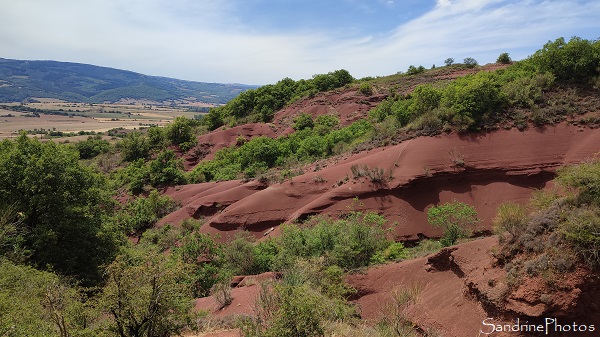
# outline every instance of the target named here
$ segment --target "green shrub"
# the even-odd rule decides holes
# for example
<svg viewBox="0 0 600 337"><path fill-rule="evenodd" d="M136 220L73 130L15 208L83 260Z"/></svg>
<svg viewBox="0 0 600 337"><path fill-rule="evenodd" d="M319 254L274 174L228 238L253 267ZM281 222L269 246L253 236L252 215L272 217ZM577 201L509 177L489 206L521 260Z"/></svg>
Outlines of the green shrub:
<svg viewBox="0 0 600 337"><path fill-rule="evenodd" d="M132 232L140 233L156 224L158 220L176 209L177 204L173 199L168 196L161 196L156 190L152 190L148 196L149 197L139 197L127 204L119 215L118 218L122 229L127 232Z"/></svg>
<svg viewBox="0 0 600 337"><path fill-rule="evenodd" d="M172 260L169 256L149 249L130 249L115 259L107 268L107 281L100 296L100 303L113 320L111 329L120 336L128 337L147 336L167 336L180 333L190 319L189 312L192 305L192 299L189 285L184 282L186 275L185 266Z"/></svg>
<svg viewBox="0 0 600 337"><path fill-rule="evenodd" d="M568 242L572 245L579 256L591 266L595 268L600 266L600 211L597 209L588 209L584 208L572 210L568 217L562 222L560 231Z"/></svg>
<svg viewBox="0 0 600 337"><path fill-rule="evenodd" d="M498 113L505 103L505 98L501 94L499 86L493 74L483 73L478 73L460 78L450 83L445 89L442 96L441 105L451 110L454 115L451 121L456 125L463 125L468 127L490 121L493 116Z"/></svg>
<svg viewBox="0 0 600 337"><path fill-rule="evenodd" d="M79 154L81 159L89 159L98 156L99 154L106 153L112 148L109 142L103 139L99 134L95 136L89 136L87 140L78 142L74 145L79 152Z"/></svg>
<svg viewBox="0 0 600 337"><path fill-rule="evenodd" d="M211 288L222 279L223 275L231 273L223 269L223 250L220 244L216 243L209 235L193 231L184 231L178 239L180 244L172 248L173 257L190 267L190 271L187 277L187 282L191 290L194 297L201 297L208 296Z"/></svg>
<svg viewBox="0 0 600 337"><path fill-rule="evenodd" d="M127 135L118 145L121 149L123 153L124 160L132 162L138 159L145 159L149 157L150 151L150 143L147 137L139 132L133 132L127 133Z"/></svg>
<svg viewBox="0 0 600 337"><path fill-rule="evenodd" d="M211 109L208 114L203 117L201 122L211 130L227 123L233 125L245 122L269 122L272 118L275 112L291 102L306 96L311 97L318 92L323 91L332 90L346 85L351 83L355 80L347 71L342 69L326 74L314 75L312 79L295 81L287 77L273 85L266 85L254 90L248 90L243 92L229 102L224 106Z"/></svg>
<svg viewBox="0 0 600 337"><path fill-rule="evenodd" d="M314 122L313 118L310 114L304 113L299 114L294 120L294 124L293 126L294 130L298 130L311 129L314 127Z"/></svg>
<svg viewBox="0 0 600 337"><path fill-rule="evenodd" d="M322 256L327 256L328 263L339 266L345 269L351 269L368 265L373 255L389 246L389 242L386 238L386 232L383 226L385 222L384 218L374 213L351 212L344 220L332 221L324 218L311 228L301 228L296 225L287 225L283 227L281 236L276 241L279 247L279 251L273 263L276 270L284 270L299 258L308 258Z"/></svg>
<svg viewBox="0 0 600 337"><path fill-rule="evenodd" d="M477 213L474 207L464 203L454 200L453 202L447 203L437 206L432 207L428 210L427 215L429 223L436 227L443 228L444 230L444 235L440 241L445 246L455 245L458 239L468 237L470 228L476 225L480 221L477 217Z"/></svg>
<svg viewBox="0 0 600 337"><path fill-rule="evenodd" d="M362 83L359 87L358 92L366 96L371 96L373 93L373 88L372 84L368 83Z"/></svg>
<svg viewBox="0 0 600 337"><path fill-rule="evenodd" d="M454 64L455 61L454 58L447 58L444 62L446 66L450 66Z"/></svg>
<svg viewBox="0 0 600 337"><path fill-rule="evenodd" d="M29 262L42 268L49 268L62 274L72 276L86 285L99 281L101 277L101 265L109 261L114 255L119 237L110 223L106 219L111 217L114 203L110 196L107 181L90 167L80 164L79 155L71 146L49 142L41 142L22 134L19 138L0 142L0 210L7 210L10 206L19 217L20 228L28 229L22 233L23 248L29 251Z"/></svg>
<svg viewBox="0 0 600 337"><path fill-rule="evenodd" d="M512 60L511 59L509 55L509 53L503 52L505 53L501 53L498 57L496 63L505 64L510 64Z"/></svg>
<svg viewBox="0 0 600 337"><path fill-rule="evenodd" d="M468 57L464 59L463 62L468 68L473 68L477 66L478 64L478 63L475 59L471 57Z"/></svg>
<svg viewBox="0 0 600 337"><path fill-rule="evenodd" d="M409 75L415 75L421 73L425 71L425 68L421 65L418 67L416 67L412 65L410 65L407 70L406 74Z"/></svg>
<svg viewBox="0 0 600 337"><path fill-rule="evenodd" d="M509 202L501 205L498 209L496 217L493 220L494 229L497 234L501 235L507 231L511 235L511 240L514 240L518 235L521 232L525 229L528 221L528 216L525 207L521 205Z"/></svg>
<svg viewBox="0 0 600 337"><path fill-rule="evenodd" d="M577 189L578 193L577 200L579 204L590 204L600 205L600 160L596 160L574 166L568 166L559 170L558 181L564 186Z"/></svg>
<svg viewBox="0 0 600 337"><path fill-rule="evenodd" d="M149 178L152 185L156 187L175 184L184 184L186 181L183 171L183 167L182 160L177 158L173 150L165 150L158 155L157 158L149 163Z"/></svg>
<svg viewBox="0 0 600 337"><path fill-rule="evenodd" d="M595 77L599 75L600 71L598 67L600 60L600 42L587 40L577 37L573 37L567 43L563 38L559 38L552 42L550 41L543 46L543 48L532 55L529 59L541 72L550 72L555 76L558 81L562 81L583 83L587 83Z"/></svg>

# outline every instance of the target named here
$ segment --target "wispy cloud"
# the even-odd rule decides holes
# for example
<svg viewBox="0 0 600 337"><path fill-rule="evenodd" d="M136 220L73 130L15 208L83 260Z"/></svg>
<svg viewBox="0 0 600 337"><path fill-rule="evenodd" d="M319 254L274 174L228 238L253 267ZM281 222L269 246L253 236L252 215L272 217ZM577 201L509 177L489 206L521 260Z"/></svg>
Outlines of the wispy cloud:
<svg viewBox="0 0 600 337"><path fill-rule="evenodd" d="M351 35L339 33L345 28L318 29L297 26L266 30L249 25L238 9L239 0L214 0L208 1L186 0L0 0L0 57L33 59L52 59L90 63L127 69L150 74L205 81L257 83L270 83L285 77L306 78L314 74L345 68L355 76L386 75L405 69L411 64L429 66L434 63L441 64L446 57L456 58L473 57L481 62L492 62L500 52L510 52L513 58L522 58L533 52L549 39L579 35L585 38L597 38L600 3L594 0L584 1L535 0L519 1L495 0L437 0L425 14L406 22L400 22L392 31L368 33L354 30ZM397 6L391 1L375 1L344 0L359 6L376 4L389 9Z"/></svg>

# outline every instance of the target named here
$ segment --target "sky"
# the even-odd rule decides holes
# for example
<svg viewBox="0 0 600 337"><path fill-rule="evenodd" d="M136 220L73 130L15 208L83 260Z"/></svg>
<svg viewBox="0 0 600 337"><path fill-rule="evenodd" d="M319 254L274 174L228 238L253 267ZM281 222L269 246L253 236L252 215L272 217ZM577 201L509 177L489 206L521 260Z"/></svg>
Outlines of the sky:
<svg viewBox="0 0 600 337"><path fill-rule="evenodd" d="M493 63L500 53L507 52L517 61L532 54L550 40L575 36L593 40L600 38L600 0L279 0L0 0L0 57L13 59L50 60L85 63L134 71L145 74L205 82L257 84L275 83L286 76L296 80L344 68L357 78L390 75L407 69L410 65L430 67L443 64L445 59L451 57L460 62L467 57L474 57L480 64Z"/></svg>

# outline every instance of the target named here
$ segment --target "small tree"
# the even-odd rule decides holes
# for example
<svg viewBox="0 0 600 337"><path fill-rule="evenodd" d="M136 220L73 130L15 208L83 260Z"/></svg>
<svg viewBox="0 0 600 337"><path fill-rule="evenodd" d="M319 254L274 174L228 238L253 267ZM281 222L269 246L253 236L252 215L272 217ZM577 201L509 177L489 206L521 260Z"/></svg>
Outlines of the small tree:
<svg viewBox="0 0 600 337"><path fill-rule="evenodd" d="M447 203L437 206L432 207L429 209L427 214L429 223L436 227L443 228L445 233L441 239L442 246L450 246L455 244L459 238L467 238L470 232L468 228L474 226L480 221L477 217L477 213L474 207L464 203L454 200L453 202Z"/></svg>
<svg viewBox="0 0 600 337"><path fill-rule="evenodd" d="M153 251L131 250L125 254L117 257L113 263L107 268L107 283L103 290L101 298L101 305L114 319L114 331L121 337L166 336L179 333L185 324L192 303L188 285L184 282L185 278L185 272L182 264L172 261L167 255Z"/></svg>
<svg viewBox="0 0 600 337"><path fill-rule="evenodd" d="M447 58L444 62L446 66L450 66L454 64L455 61L454 58Z"/></svg>
<svg viewBox="0 0 600 337"><path fill-rule="evenodd" d="M510 64L512 60L511 59L509 55L510 54L505 52L501 54L500 54L496 62L496 63L505 64Z"/></svg>
<svg viewBox="0 0 600 337"><path fill-rule="evenodd" d="M477 66L478 64L478 63L474 58L470 57L463 59L463 63L469 68L473 68Z"/></svg>

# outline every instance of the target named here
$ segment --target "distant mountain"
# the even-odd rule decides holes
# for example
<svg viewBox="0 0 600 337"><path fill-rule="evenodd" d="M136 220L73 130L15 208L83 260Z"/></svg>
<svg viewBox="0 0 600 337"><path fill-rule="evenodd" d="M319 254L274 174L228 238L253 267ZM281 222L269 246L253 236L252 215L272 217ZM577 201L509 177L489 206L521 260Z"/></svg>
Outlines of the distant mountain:
<svg viewBox="0 0 600 337"><path fill-rule="evenodd" d="M258 88L250 85L210 83L187 81L164 77L150 76L128 71L85 64L51 61L37 61L15 60L0 58L0 102L18 102L33 98L53 98L71 101L92 103L109 102L116 102L122 99L147 100L161 102L190 101L203 102L213 104L223 104L235 97L244 90Z"/></svg>

